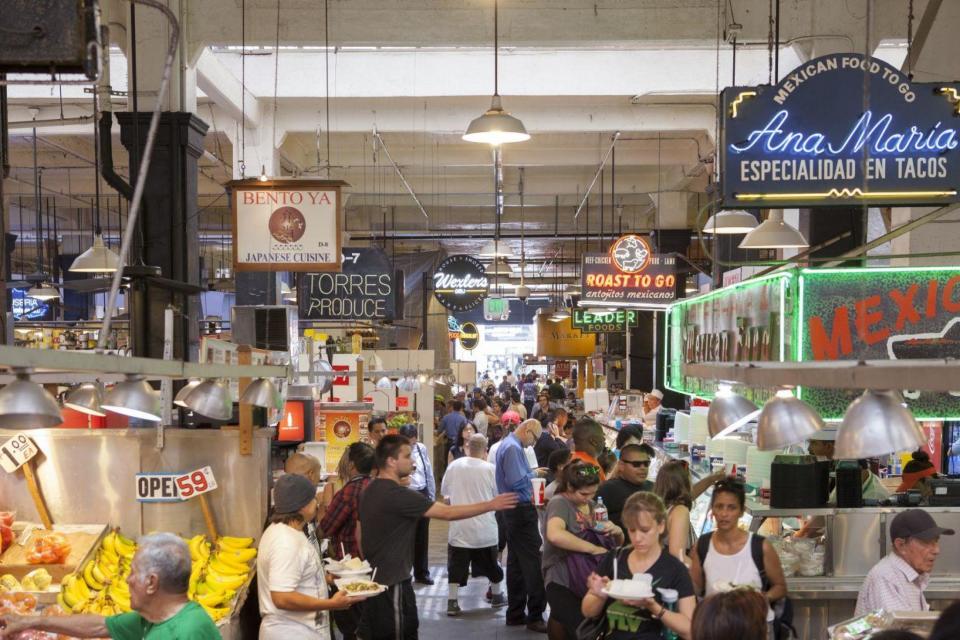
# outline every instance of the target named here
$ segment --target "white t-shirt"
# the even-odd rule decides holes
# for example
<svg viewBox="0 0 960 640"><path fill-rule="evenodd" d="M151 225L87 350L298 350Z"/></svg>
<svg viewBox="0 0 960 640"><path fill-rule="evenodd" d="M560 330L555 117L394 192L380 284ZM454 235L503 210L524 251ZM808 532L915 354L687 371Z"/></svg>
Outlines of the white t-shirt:
<svg viewBox="0 0 960 640"><path fill-rule="evenodd" d="M494 465L481 459L466 456L455 460L448 466L441 483L441 494L449 499L451 505L470 504L492 500L497 493L496 489ZM484 548L496 546L498 542L498 529L493 511L470 518L451 522L449 526L448 541L451 546L467 548Z"/></svg>
<svg viewBox="0 0 960 640"><path fill-rule="evenodd" d="M269 592L296 592L324 600L329 596L321 561L316 550L303 533L285 524L273 523L265 530L261 538L257 560L258 596L260 610L262 617L275 616L299 623L317 631L322 638L329 638L329 615L327 611L316 612L283 610L277 608Z"/></svg>
<svg viewBox="0 0 960 640"><path fill-rule="evenodd" d="M487 436L489 421L488 416L482 411L477 410L472 421L476 429L477 433Z"/></svg>

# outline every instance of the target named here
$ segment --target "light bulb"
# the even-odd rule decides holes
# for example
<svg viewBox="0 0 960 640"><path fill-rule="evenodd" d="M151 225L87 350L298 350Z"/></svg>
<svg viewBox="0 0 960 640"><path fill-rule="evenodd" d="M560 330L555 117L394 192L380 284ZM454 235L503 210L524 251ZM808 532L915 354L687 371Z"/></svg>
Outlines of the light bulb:
<svg viewBox="0 0 960 640"><path fill-rule="evenodd" d="M260 182L267 182L269 178L268 177L265 170L265 165L262 165L262 170L260 175L258 179L259 179Z"/></svg>

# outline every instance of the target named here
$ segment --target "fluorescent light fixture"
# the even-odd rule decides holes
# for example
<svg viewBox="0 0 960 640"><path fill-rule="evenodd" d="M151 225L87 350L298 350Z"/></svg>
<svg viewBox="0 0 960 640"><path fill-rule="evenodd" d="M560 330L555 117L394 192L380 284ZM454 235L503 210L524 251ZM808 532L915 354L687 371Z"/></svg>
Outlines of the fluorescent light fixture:
<svg viewBox="0 0 960 640"><path fill-rule="evenodd" d="M784 221L782 210L771 210L768 218L753 230L749 232L739 244L739 248L746 249L770 249L793 248L807 248L809 244L801 232Z"/></svg>
<svg viewBox="0 0 960 640"><path fill-rule="evenodd" d="M758 221L752 214L744 210L724 210L713 214L707 221L703 228L703 233L708 234L744 234L750 232L758 226Z"/></svg>

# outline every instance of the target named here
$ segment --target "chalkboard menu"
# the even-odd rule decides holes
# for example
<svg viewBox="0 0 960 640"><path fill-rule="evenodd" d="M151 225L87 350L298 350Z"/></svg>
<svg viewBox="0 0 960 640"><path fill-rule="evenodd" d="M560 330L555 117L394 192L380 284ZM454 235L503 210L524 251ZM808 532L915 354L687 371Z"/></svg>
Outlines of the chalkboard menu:
<svg viewBox="0 0 960 640"><path fill-rule="evenodd" d="M391 262L381 250L376 248L355 248L345 247L342 253L342 270L338 273L309 273L301 276L300 287L302 291L298 293L300 315L302 319L335 321L340 320L393 320L398 318L398 309L402 314L402 275L394 272Z"/></svg>

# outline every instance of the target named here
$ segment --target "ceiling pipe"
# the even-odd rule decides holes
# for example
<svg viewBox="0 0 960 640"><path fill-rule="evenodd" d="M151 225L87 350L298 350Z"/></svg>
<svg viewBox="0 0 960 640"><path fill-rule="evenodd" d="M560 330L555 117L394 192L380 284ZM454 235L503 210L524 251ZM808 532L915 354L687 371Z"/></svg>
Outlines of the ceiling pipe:
<svg viewBox="0 0 960 640"><path fill-rule="evenodd" d="M388 159L394 168L397 175L404 187L415 202L419 208L424 217L429 221L429 216L420 200L406 179L397 163L394 161L382 139L379 132L374 128L372 135L383 150Z"/></svg>

